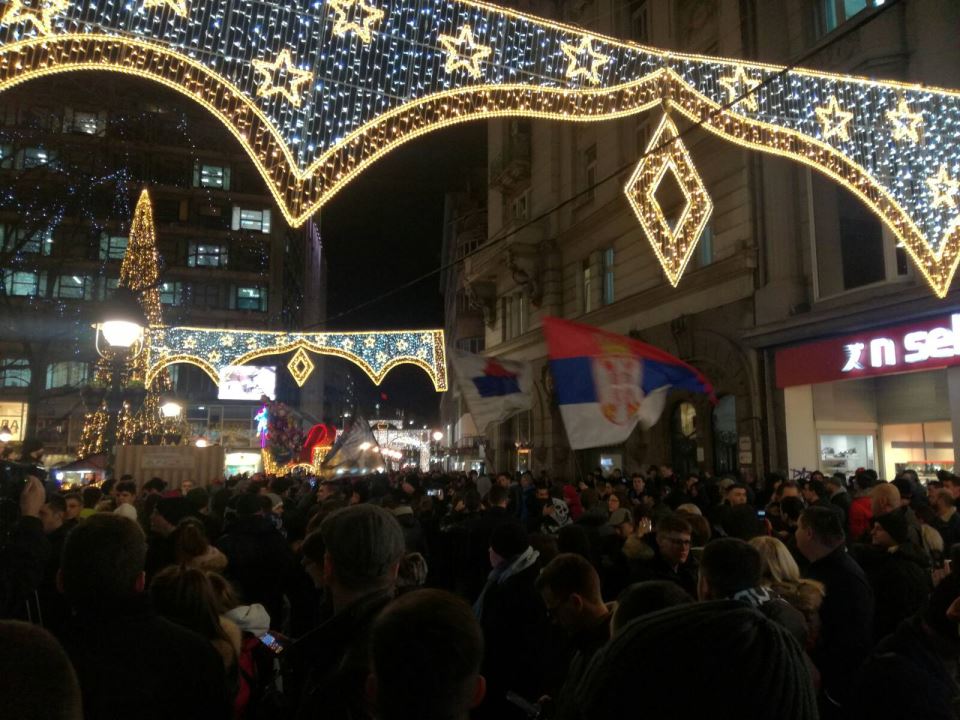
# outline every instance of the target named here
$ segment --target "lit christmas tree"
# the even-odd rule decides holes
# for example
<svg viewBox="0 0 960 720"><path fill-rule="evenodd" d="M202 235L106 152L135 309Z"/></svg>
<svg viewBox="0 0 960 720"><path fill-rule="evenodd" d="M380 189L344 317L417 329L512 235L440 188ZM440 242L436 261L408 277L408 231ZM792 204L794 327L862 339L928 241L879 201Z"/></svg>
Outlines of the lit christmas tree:
<svg viewBox="0 0 960 720"><path fill-rule="evenodd" d="M148 323L147 334L151 327L163 323L159 289L159 260L151 203L148 191L144 188L137 203L121 268L119 286L135 292ZM177 418L162 418L160 410L161 395L172 390L172 383L168 372L164 369L151 383L139 408L132 408L128 402L124 402L117 421L116 441L117 445L148 444L161 444L170 436L182 436L181 420ZM118 380L121 387L144 388L147 366L147 354L142 352L119 368L108 359L102 358L98 361L93 384L103 387L110 387L114 372L120 372ZM109 411L105 400L96 410L86 415L78 454L81 458L111 450L105 444L109 419Z"/></svg>

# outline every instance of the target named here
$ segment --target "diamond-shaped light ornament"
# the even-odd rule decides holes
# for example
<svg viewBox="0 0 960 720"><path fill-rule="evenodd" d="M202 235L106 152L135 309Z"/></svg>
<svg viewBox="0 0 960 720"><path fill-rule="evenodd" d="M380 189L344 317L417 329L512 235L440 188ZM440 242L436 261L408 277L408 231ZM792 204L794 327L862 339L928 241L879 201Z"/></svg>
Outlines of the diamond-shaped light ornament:
<svg viewBox="0 0 960 720"><path fill-rule="evenodd" d="M665 113L644 154L625 187L624 192L665 272L672 285L677 285L713 210L713 203L679 135L677 127ZM668 171L672 172L685 198L685 205L676 224L672 228L655 196Z"/></svg>
<svg viewBox="0 0 960 720"><path fill-rule="evenodd" d="M314 370L315 366L303 348L299 348L288 363L287 368L300 388L301 388L307 379Z"/></svg>

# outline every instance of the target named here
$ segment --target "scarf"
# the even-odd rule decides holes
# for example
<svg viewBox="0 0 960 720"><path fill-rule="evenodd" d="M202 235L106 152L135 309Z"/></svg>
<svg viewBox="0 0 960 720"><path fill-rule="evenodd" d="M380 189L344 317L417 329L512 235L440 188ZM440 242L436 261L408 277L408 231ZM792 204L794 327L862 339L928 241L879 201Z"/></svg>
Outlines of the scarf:
<svg viewBox="0 0 960 720"><path fill-rule="evenodd" d="M492 570L482 591L473 606L474 615L479 621L482 617L485 597L489 589L494 585L503 584L507 580L532 566L539 557L539 552L529 545L526 550L511 561L502 563Z"/></svg>

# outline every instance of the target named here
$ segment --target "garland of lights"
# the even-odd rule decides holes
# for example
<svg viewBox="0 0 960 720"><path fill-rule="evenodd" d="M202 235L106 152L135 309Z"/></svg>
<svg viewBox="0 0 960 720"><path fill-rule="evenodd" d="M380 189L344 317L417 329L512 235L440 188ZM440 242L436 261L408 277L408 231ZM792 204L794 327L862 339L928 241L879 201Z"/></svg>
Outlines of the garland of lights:
<svg viewBox="0 0 960 720"><path fill-rule="evenodd" d="M574 27L471 0L439 0L428 5L415 0L335 0L306 4L279 4L262 0L135 0L131 2L55 0L9 0L0 19L0 91L32 77L73 70L112 70L150 78L178 90L207 108L227 126L250 154L289 222L299 226L348 181L392 148L432 129L474 118L514 115L594 122L636 113L664 101L713 133L742 145L798 160L832 177L862 199L894 231L938 295L946 293L960 258L960 216L956 199L960 185L960 152L955 140L960 129L960 93L900 83L669 52L612 39Z"/></svg>
<svg viewBox="0 0 960 720"><path fill-rule="evenodd" d="M313 333L155 326L150 328L144 353L146 360L146 380L148 384L168 366L177 363L192 364L200 368L217 384L227 367L245 364L262 357L296 352L288 364L288 369L301 387L314 368L306 352L342 357L358 365L375 384L379 385L390 370L400 364L408 363L421 367L430 377L437 392L446 391L447 385L443 330L422 330L367 332L337 332Z"/></svg>

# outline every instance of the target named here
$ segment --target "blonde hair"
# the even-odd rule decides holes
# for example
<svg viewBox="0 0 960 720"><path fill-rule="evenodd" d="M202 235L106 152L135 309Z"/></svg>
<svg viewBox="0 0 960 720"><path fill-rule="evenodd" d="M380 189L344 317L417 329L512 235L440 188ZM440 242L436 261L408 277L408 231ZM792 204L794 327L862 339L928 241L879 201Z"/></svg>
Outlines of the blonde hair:
<svg viewBox="0 0 960 720"><path fill-rule="evenodd" d="M795 584L801 582L799 567L787 548L779 539L767 536L760 536L749 540L750 544L758 550L762 560L762 574L763 578L778 584Z"/></svg>

